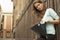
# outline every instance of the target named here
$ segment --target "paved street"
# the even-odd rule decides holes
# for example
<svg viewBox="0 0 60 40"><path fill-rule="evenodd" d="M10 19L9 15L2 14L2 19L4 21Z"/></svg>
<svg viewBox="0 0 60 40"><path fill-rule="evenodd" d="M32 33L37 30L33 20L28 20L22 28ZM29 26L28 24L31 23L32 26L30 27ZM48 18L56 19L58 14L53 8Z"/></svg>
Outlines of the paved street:
<svg viewBox="0 0 60 40"><path fill-rule="evenodd" d="M3 39L5 38L0 38L0 40L16 40L14 39L9 38Z"/></svg>

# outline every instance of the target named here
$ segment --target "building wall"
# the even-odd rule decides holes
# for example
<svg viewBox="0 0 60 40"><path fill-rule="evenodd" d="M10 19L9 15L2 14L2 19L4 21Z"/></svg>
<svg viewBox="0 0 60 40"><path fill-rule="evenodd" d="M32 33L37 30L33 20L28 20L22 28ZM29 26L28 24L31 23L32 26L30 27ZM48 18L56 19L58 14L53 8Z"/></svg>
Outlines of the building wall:
<svg viewBox="0 0 60 40"><path fill-rule="evenodd" d="M12 15L9 16L8 14L6 17L6 29L8 30L12 30Z"/></svg>
<svg viewBox="0 0 60 40"><path fill-rule="evenodd" d="M13 10L14 14L14 24L16 24L16 20L20 17L19 16L23 15L21 14L23 10L24 10L28 3L29 4L28 2L31 0L13 0L14 4L14 12Z"/></svg>
<svg viewBox="0 0 60 40"><path fill-rule="evenodd" d="M4 35L2 36L3 38L7 38L8 37L11 38L11 33L12 33L12 17L13 15L12 14L6 14L6 13L1 14L2 15L2 18L1 19L3 20L1 22L2 23L2 27L4 28L2 30L3 33L2 34ZM9 35L9 36L6 35ZM8 34L8 33L10 33ZM4 17L3 17L4 16ZM10 35L9 34L10 34Z"/></svg>
<svg viewBox="0 0 60 40"><path fill-rule="evenodd" d="M10 14L6 14L4 13L2 14L1 14L4 25L4 28L2 29L7 29L10 30L8 29L12 30L12 19L13 21L12 16L14 15ZM3 18L4 15L4 20ZM7 28L8 27L10 28Z"/></svg>
<svg viewBox="0 0 60 40"><path fill-rule="evenodd" d="M7 32L7 31L12 32L12 25L13 21L12 23L13 18L12 20L13 16L13 11L12 13L10 12L2 12L1 8L2 6L0 4L0 28L2 23L2 29L0 33L0 35L2 35L3 38L7 38L7 35L11 34L12 33L7 34ZM4 16L4 17L3 18L3 16ZM2 36L0 36L0 37L1 37ZM11 36L10 37L11 39Z"/></svg>

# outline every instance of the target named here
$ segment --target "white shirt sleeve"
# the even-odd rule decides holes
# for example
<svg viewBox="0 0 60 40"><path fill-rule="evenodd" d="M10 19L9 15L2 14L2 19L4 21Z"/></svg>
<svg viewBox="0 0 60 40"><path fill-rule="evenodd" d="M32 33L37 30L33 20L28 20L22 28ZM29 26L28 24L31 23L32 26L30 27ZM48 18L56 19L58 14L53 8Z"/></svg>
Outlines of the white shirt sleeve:
<svg viewBox="0 0 60 40"><path fill-rule="evenodd" d="M49 8L49 12L50 16L54 19L59 19L59 17L55 11L51 8Z"/></svg>

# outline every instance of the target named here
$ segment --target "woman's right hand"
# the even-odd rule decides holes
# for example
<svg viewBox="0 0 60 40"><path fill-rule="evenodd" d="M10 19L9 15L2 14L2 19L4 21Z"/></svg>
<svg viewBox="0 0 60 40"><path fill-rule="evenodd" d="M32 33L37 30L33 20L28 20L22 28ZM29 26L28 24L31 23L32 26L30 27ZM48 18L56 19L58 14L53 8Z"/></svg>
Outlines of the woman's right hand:
<svg viewBox="0 0 60 40"><path fill-rule="evenodd" d="M41 21L40 24L43 24L47 21Z"/></svg>

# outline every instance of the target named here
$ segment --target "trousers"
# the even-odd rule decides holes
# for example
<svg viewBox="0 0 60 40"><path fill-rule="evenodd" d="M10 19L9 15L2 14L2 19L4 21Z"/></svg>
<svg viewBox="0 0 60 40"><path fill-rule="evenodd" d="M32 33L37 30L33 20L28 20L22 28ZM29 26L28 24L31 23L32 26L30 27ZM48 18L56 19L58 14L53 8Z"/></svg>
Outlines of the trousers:
<svg viewBox="0 0 60 40"><path fill-rule="evenodd" d="M55 40L55 35L49 34L48 33L46 37L43 37L41 34L39 38L36 39L39 40Z"/></svg>

